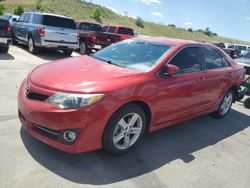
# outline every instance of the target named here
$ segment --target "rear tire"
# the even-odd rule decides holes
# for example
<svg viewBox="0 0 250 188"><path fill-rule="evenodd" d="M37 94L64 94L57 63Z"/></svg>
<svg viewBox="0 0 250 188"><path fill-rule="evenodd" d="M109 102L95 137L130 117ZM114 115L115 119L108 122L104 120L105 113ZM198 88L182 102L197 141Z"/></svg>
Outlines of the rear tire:
<svg viewBox="0 0 250 188"><path fill-rule="evenodd" d="M142 108L135 104L129 104L123 107L113 114L105 128L103 136L103 148L108 152L114 154L121 154L127 152L133 148L135 147L135 146L139 141L143 135L145 130L146 124L146 118L145 113Z"/></svg>
<svg viewBox="0 0 250 188"><path fill-rule="evenodd" d="M215 112L214 113L215 117L219 118L223 118L224 117L228 114L230 110L235 97L234 94L233 90L230 89L225 95L222 100L219 106L219 110Z"/></svg>
<svg viewBox="0 0 250 188"><path fill-rule="evenodd" d="M250 98L246 98L248 99L245 99L243 105L244 103L244 107L249 109L250 107Z"/></svg>
<svg viewBox="0 0 250 188"><path fill-rule="evenodd" d="M71 50L63 50L63 54L67 56L72 56L70 55L74 52Z"/></svg>
<svg viewBox="0 0 250 188"><path fill-rule="evenodd" d="M39 52L39 48L35 45L33 38L30 36L28 39L28 48L29 52L33 54L37 54Z"/></svg>
<svg viewBox="0 0 250 188"><path fill-rule="evenodd" d="M5 45L7 46L0 46L0 53L4 53L2 54L8 53L9 47L9 45Z"/></svg>
<svg viewBox="0 0 250 188"><path fill-rule="evenodd" d="M83 55L89 52L89 49L88 49L86 44L83 40L81 43L80 41L79 50L80 54Z"/></svg>

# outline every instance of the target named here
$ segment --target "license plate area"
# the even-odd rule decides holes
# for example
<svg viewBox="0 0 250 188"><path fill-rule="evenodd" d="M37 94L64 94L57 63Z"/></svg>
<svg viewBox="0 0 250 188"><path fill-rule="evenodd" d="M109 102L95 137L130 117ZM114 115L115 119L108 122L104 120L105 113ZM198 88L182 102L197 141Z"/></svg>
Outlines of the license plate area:
<svg viewBox="0 0 250 188"><path fill-rule="evenodd" d="M7 38L0 38L0 43L2 43L7 44L7 40L8 42Z"/></svg>

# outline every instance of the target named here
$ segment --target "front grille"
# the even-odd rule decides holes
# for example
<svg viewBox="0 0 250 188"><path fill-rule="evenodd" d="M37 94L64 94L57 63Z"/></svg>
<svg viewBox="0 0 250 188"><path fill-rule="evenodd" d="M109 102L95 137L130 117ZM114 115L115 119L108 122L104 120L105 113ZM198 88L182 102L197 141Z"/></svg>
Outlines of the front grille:
<svg viewBox="0 0 250 188"><path fill-rule="evenodd" d="M33 130L38 133L43 135L52 139L57 140L58 136L60 135L60 131L58 131L46 128L36 124L33 124Z"/></svg>
<svg viewBox="0 0 250 188"><path fill-rule="evenodd" d="M27 95L27 98L32 100L45 101L49 96L44 95L36 93L31 93Z"/></svg>

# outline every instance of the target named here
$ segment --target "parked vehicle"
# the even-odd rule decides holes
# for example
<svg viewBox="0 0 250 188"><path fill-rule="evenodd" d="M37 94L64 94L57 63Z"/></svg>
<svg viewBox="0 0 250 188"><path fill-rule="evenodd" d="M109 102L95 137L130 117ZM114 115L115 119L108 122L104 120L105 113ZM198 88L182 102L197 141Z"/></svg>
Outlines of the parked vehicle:
<svg viewBox="0 0 250 188"><path fill-rule="evenodd" d="M246 74L249 75L250 75L250 52L247 52L247 53L239 58L235 59L235 62L244 66L246 70Z"/></svg>
<svg viewBox="0 0 250 188"><path fill-rule="evenodd" d="M220 48L225 52L232 58L234 59L235 58L239 57L241 52L233 47L236 47L233 45L228 45L228 47L227 49L225 43L213 43L214 45Z"/></svg>
<svg viewBox="0 0 250 188"><path fill-rule="evenodd" d="M12 25L12 38L14 42L19 41L26 43L30 52L33 53L38 53L40 47L59 49L57 50L62 50L65 55L71 55L72 51L79 48L78 33L77 35L76 25L73 19L68 17L63 16L54 14L35 12L24 12L20 17L17 22Z"/></svg>
<svg viewBox="0 0 250 188"><path fill-rule="evenodd" d="M242 55L247 52L247 46L243 45L236 45L235 48L236 50L240 51L240 55Z"/></svg>
<svg viewBox="0 0 250 188"><path fill-rule="evenodd" d="M9 47L10 42L11 44L10 31L11 33L11 28L8 20L0 19L0 53L8 53Z"/></svg>
<svg viewBox="0 0 250 188"><path fill-rule="evenodd" d="M212 113L220 118L226 116L230 110L232 103L238 99L238 90L244 79L244 68L236 63L221 50L213 45L202 43L174 39L152 38L147 37L125 40L109 46L91 55L64 59L51 63L41 65L34 69L23 82L19 90L18 101L19 118L24 128L34 137L49 145L64 151L72 153L85 152L102 148L112 153L120 154L128 151L136 145L146 131L152 132L201 115Z"/></svg>
<svg viewBox="0 0 250 188"><path fill-rule="evenodd" d="M19 16L17 15L15 15L8 13L4 14L3 14L1 18L9 21L10 25L11 25L19 19Z"/></svg>
<svg viewBox="0 0 250 188"><path fill-rule="evenodd" d="M85 22L76 22L79 35L79 50L81 54L85 54L90 52L93 50L99 50L109 45L117 42L120 41L120 37L119 35L103 32L102 31L102 26L98 24Z"/></svg>
<svg viewBox="0 0 250 188"><path fill-rule="evenodd" d="M122 40L123 40L127 39L132 38L134 37L134 33L133 29L127 27L113 26L107 25L109 26L104 26L103 29L104 32L107 32L116 34L120 35L121 39Z"/></svg>

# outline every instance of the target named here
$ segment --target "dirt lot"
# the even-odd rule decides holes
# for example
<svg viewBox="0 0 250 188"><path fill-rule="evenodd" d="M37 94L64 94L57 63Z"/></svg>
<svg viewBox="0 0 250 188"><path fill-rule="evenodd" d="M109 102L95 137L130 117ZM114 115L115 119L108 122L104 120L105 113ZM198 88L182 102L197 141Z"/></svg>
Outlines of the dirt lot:
<svg viewBox="0 0 250 188"><path fill-rule="evenodd" d="M16 100L19 85L27 74L35 65L66 57L58 52L44 51L39 55L35 56L30 54L23 48L12 46L8 55L0 55L0 96L1 100L0 105L0 147L1 151L0 156L0 188L19 187L23 188L32 187L61 187L91 187L95 186L102 187L158 187L210 187L242 188L250 187L250 159L250 110L245 109L240 102L233 105L233 108L228 117L219 120L209 116L203 116L179 125L159 131L155 133L145 136L140 145L133 151L121 156L112 156L103 151L98 151L86 154L72 155L61 152L35 140L31 137L21 128L21 124L17 118L17 107ZM79 55L74 52L73 56Z"/></svg>

